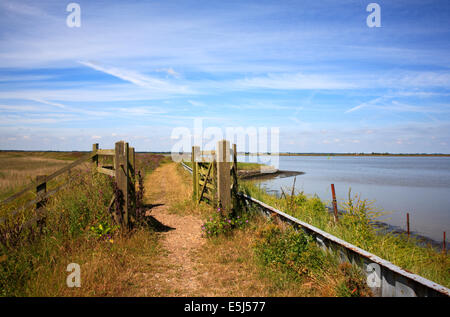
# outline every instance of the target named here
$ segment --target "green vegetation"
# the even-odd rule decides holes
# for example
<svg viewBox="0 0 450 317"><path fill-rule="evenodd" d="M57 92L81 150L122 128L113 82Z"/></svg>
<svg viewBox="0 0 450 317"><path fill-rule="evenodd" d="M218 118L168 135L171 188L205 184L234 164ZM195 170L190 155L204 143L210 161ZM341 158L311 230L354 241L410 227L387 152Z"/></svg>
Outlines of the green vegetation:
<svg viewBox="0 0 450 317"><path fill-rule="evenodd" d="M346 263L339 264L337 257L333 254L320 249L310 236L295 230L290 226L284 226L271 219L267 219L251 208L237 211L228 216L222 216L219 210L209 215L203 215L207 219L202 228L203 236L208 238L203 257L210 270L217 273L219 282L225 284L220 277L223 271L242 272L244 276L239 277L238 272L228 277L234 281L223 286L229 291L224 295L229 296L243 295L248 296L348 296L354 297L372 296L366 284L366 277L359 267ZM251 287L241 280L251 281Z"/></svg>
<svg viewBox="0 0 450 317"><path fill-rule="evenodd" d="M21 228L31 215L31 211L22 211L14 216L9 216L9 220L0 227L1 247L0 252L8 258L0 264L0 288L3 296L10 296L35 295L34 290L30 289L28 282L39 277L36 275L51 275L52 265L62 256L61 251L73 246L75 240L79 243L88 243L92 239L96 240L98 236L91 232L88 228L100 226L109 226L109 215L107 211L107 206L112 197L111 182L106 176L97 173L83 172L73 179L73 183L67 188L59 192L47 203L46 207L48 214L45 220L45 225L34 225L29 229ZM12 236L11 232L18 232ZM45 284L53 282L49 281Z"/></svg>
<svg viewBox="0 0 450 317"><path fill-rule="evenodd" d="M247 213L231 214L227 216L222 214L219 207L216 212L215 212L206 220L202 226L203 235L207 237L215 236L223 234L230 234L233 229L240 229L244 227L248 224L249 220L249 214Z"/></svg>
<svg viewBox="0 0 450 317"><path fill-rule="evenodd" d="M261 167L265 165L263 164L255 163L241 162L237 162L237 166L238 170L249 171L253 171L260 170ZM184 162L186 165L192 168L192 162L186 161L188 162Z"/></svg>
<svg viewBox="0 0 450 317"><path fill-rule="evenodd" d="M339 264L337 257L333 254L320 249L310 236L301 231L297 231L291 226L282 225L272 218L268 220L258 213L251 207L236 202L237 208L227 215L223 214L219 208L211 213L203 215L206 221L202 224L202 236L208 238L208 243L212 243L221 249L227 244L227 239L234 240L236 236L248 241L245 247L252 249L246 252L251 256L237 258L240 263L245 262L250 271L252 266L256 266L259 273L259 281L254 282L257 286L261 283L270 287L278 294L292 296L371 296L370 290L366 284L366 277L359 267L348 263ZM278 296L273 294L269 296Z"/></svg>
<svg viewBox="0 0 450 317"><path fill-rule="evenodd" d="M361 270L356 266L346 263L339 264L335 256L329 253L326 253L318 247L311 237L300 231L295 231L291 226L283 227L270 224L262 227L257 233L258 239L254 245L255 255L262 266L264 271L267 271L274 281L285 283L288 282L303 283L307 280L312 280L316 283L336 296L347 297L371 296L371 293L365 282L365 276Z"/></svg>
<svg viewBox="0 0 450 317"><path fill-rule="evenodd" d="M253 197L279 209L297 218L325 231L391 262L400 267L422 276L447 287L450 287L450 265L449 256L439 252L430 246L425 247L418 245L417 240L413 238L408 238L404 235L395 235L391 233L382 233L372 225L372 221L381 214L371 210L371 203L357 196L351 197L349 192L349 200L340 206L345 212L339 219L337 224L333 221L333 216L328 213L324 203L317 197L309 197L301 192L292 196L287 195L283 198L268 194L251 182L240 182L241 190Z"/></svg>
<svg viewBox="0 0 450 317"><path fill-rule="evenodd" d="M253 170L259 170L264 164L255 163L241 162L237 162L237 166L238 170L250 171Z"/></svg>
<svg viewBox="0 0 450 317"><path fill-rule="evenodd" d="M69 185L49 198L45 206L46 212L44 220L28 228L25 224L35 215L33 208L25 209L17 209L17 203L1 207L1 217L5 220L0 223L0 296L101 296L106 293L124 297L129 286L119 275L132 266L143 265L141 262L137 263L138 254L153 257L158 253L156 236L148 226L140 226L130 233L123 231L113 224L111 214L108 207L113 195L113 179L88 168L71 171ZM83 289L71 289L66 286L66 266L70 263L79 263L83 268ZM162 161L162 157L158 156L144 155L142 163L138 155L136 165L141 167L145 166L148 173ZM141 246L147 246L145 252L141 251ZM13 209L20 211L12 214Z"/></svg>

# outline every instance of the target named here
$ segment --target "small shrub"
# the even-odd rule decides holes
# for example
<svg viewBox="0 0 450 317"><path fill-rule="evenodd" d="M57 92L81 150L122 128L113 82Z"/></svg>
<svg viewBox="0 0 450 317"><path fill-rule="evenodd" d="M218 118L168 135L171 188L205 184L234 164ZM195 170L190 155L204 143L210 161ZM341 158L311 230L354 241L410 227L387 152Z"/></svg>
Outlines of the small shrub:
<svg viewBox="0 0 450 317"><path fill-rule="evenodd" d="M257 257L261 263L275 269L281 270L283 272L290 272L299 275L309 274L311 272L320 269L325 259L325 255L322 252L312 241L311 237L290 227L283 229L273 224L270 224L262 229L258 234L258 239L254 249Z"/></svg>
<svg viewBox="0 0 450 317"><path fill-rule="evenodd" d="M216 212L212 215L210 217L207 221L203 223L202 227L203 235L206 237L210 237L217 236L223 234L230 234L233 229L239 229L245 227L249 222L249 216L246 212L239 215L230 214L229 216L222 215L220 207Z"/></svg>

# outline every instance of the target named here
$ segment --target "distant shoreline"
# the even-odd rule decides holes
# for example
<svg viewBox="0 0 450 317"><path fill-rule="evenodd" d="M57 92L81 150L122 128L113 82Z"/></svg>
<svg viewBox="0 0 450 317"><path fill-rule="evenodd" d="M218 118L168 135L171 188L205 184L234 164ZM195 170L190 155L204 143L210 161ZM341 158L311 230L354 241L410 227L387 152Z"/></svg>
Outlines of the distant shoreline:
<svg viewBox="0 0 450 317"><path fill-rule="evenodd" d="M263 180L267 180L275 178L283 178L306 174L304 172L294 171L288 171L275 169L272 171L267 172L255 171L239 171L238 175L240 179L245 180L254 179Z"/></svg>
<svg viewBox="0 0 450 317"><path fill-rule="evenodd" d="M238 152L237 154L241 156L277 156L275 155L284 156L354 156L383 157L450 157L450 154L438 153L375 153L377 152L369 153L297 153L283 152L278 154L266 153L250 153ZM47 150L4 150L0 149L0 152L25 152L44 153L48 152L59 153L87 153L91 151L81 151L77 150L69 151ZM136 153L145 153L167 155L171 155L171 152L164 151L136 151ZM190 151L180 154L183 155L191 155Z"/></svg>
<svg viewBox="0 0 450 317"><path fill-rule="evenodd" d="M413 156L420 157L450 157L450 154L425 154L427 153L415 154L401 153L397 154L391 153L361 153L290 153L268 154L262 154L264 153L256 154L242 153L238 153L238 155L253 156L262 155L273 156L271 155L288 156L360 156L393 157L409 157Z"/></svg>

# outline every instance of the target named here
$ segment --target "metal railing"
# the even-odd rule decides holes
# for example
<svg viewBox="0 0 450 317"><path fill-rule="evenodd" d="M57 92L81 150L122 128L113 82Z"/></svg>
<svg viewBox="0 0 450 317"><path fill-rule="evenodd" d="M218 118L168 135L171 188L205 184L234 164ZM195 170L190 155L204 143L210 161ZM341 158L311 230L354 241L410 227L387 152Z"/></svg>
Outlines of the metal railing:
<svg viewBox="0 0 450 317"><path fill-rule="evenodd" d="M368 277L374 277L376 286L370 283L370 287L374 296L381 297L450 297L450 289L436 283L416 274L411 273L397 266L392 263L343 240L281 211L258 200L243 193L238 193L247 203L257 207L260 212L269 217L275 212L280 220L304 231L315 238L315 240L321 248L337 253L341 261L355 264L361 267ZM183 167L192 174L192 170L182 162ZM375 266L379 266L379 270L375 270Z"/></svg>

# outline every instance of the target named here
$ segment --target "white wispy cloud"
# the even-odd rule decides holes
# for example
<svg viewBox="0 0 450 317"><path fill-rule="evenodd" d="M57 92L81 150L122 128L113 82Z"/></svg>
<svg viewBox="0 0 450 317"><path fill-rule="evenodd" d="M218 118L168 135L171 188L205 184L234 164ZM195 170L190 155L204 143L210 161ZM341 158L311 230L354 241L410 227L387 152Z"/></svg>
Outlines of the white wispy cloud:
<svg viewBox="0 0 450 317"><path fill-rule="evenodd" d="M232 86L243 89L256 88L286 90L327 89L348 89L357 88L354 84L337 79L325 75L307 74L297 73L293 74L287 73L282 74L269 74L266 76L254 77L236 80L231 83Z"/></svg>
<svg viewBox="0 0 450 317"><path fill-rule="evenodd" d="M205 103L197 101L191 100L187 100L187 102L193 106L198 107L202 107L206 106Z"/></svg>
<svg viewBox="0 0 450 317"><path fill-rule="evenodd" d="M172 68L170 67L168 68L162 68L155 70L158 72L163 72L170 76L174 77L175 78L179 78L182 76Z"/></svg>
<svg viewBox="0 0 450 317"><path fill-rule="evenodd" d="M121 115L142 116L158 114L162 114L167 113L167 111L163 109L156 107L148 107L142 106L144 107L138 107L134 106L134 107L119 108L111 109L111 111L120 111Z"/></svg>
<svg viewBox="0 0 450 317"><path fill-rule="evenodd" d="M42 107L41 107L34 105L16 105L0 104L0 111L9 112L33 112L42 111Z"/></svg>
<svg viewBox="0 0 450 317"><path fill-rule="evenodd" d="M65 108L66 106L60 103L50 101L39 98L29 98L29 100L30 100L44 104L45 104L61 108Z"/></svg>
<svg viewBox="0 0 450 317"><path fill-rule="evenodd" d="M439 104L437 108L435 103L434 106L423 106L413 105L405 103L400 102L396 100L392 100L393 96L382 96L356 106L349 109L344 112L349 113L354 112L363 108L368 109L382 110L392 112L401 112L424 113L441 113L450 112L450 104Z"/></svg>
<svg viewBox="0 0 450 317"><path fill-rule="evenodd" d="M43 17L48 16L47 12L35 6L31 6L21 2L4 0L0 2L0 7L13 13L23 15L37 17Z"/></svg>
<svg viewBox="0 0 450 317"><path fill-rule="evenodd" d="M274 103L270 103L264 102L255 101L254 103L247 103L231 105L230 107L235 109L262 110L290 110L294 111L295 110L299 110L303 109L302 107L286 106Z"/></svg>
<svg viewBox="0 0 450 317"><path fill-rule="evenodd" d="M46 80L52 78L53 78L53 76L45 75L17 75L11 76L13 75L5 76L3 75L2 77L0 74L0 82L8 82L25 81L29 82L30 81L39 81Z"/></svg>
<svg viewBox="0 0 450 317"><path fill-rule="evenodd" d="M134 71L130 70L113 67L108 67L102 66L96 63L92 62L79 61L79 63L83 65L93 69L110 75L123 80L134 84L140 87L153 90L164 91L174 93L188 93L191 91L186 87L175 84L152 77L144 75Z"/></svg>

